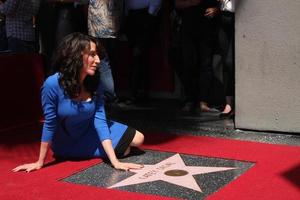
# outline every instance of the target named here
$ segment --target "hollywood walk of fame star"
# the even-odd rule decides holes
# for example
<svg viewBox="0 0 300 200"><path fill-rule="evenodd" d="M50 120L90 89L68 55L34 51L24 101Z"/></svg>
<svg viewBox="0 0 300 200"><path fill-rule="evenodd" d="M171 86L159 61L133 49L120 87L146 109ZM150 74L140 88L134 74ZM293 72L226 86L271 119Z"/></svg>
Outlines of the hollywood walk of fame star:
<svg viewBox="0 0 300 200"><path fill-rule="evenodd" d="M203 192L199 186L192 175L204 174L213 172L217 172L236 169L237 168L223 167L218 167L196 166L186 166L179 154L176 154L156 164L152 165L144 165L144 168L137 170L129 170L136 173L136 174L107 188L112 188L143 183L156 181L159 180L165 181L170 183L191 189L196 190L194 191Z"/></svg>

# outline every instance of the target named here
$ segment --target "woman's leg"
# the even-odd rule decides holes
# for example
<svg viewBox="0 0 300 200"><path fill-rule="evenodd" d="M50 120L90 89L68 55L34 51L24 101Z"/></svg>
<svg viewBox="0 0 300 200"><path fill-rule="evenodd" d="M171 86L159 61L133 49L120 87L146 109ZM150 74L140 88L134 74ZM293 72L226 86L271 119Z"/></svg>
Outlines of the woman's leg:
<svg viewBox="0 0 300 200"><path fill-rule="evenodd" d="M144 141L144 135L140 132L136 130L135 135L132 141L129 146L124 153L124 156L127 156L130 152L131 147L138 147L142 145Z"/></svg>
<svg viewBox="0 0 300 200"><path fill-rule="evenodd" d="M144 140L144 135L140 132L136 130L135 135L130 145L131 146L137 147L143 144Z"/></svg>

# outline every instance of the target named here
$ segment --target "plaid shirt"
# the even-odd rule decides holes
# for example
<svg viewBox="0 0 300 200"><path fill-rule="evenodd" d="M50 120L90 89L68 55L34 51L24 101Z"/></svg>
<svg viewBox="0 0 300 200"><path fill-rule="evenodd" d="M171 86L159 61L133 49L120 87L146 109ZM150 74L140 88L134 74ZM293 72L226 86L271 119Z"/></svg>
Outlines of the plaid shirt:
<svg viewBox="0 0 300 200"><path fill-rule="evenodd" d="M28 41L35 41L35 31L33 25L33 16L37 14L39 9L40 4L40 0L6 0L4 4L0 4L0 13L2 13L6 15L6 29L7 37L12 37L17 38L21 40Z"/></svg>

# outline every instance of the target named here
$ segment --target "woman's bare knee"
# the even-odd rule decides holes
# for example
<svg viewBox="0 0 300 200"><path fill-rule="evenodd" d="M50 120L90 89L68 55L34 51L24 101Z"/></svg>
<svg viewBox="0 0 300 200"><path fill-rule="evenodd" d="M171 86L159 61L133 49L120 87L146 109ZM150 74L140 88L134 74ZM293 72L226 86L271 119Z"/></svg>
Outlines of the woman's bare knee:
<svg viewBox="0 0 300 200"><path fill-rule="evenodd" d="M136 131L135 135L130 145L130 146L134 146L137 147L143 144L144 140L144 136L141 132L137 131Z"/></svg>

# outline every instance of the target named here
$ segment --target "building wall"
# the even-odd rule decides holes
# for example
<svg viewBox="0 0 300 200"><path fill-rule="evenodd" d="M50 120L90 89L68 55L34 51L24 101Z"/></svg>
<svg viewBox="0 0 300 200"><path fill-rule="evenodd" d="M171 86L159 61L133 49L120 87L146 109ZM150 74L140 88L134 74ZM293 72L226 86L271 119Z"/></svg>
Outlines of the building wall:
<svg viewBox="0 0 300 200"><path fill-rule="evenodd" d="M236 0L236 52L236 128L243 129L271 131L290 132L300 133L300 21L300 0L240 0Z"/></svg>

